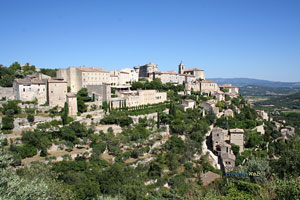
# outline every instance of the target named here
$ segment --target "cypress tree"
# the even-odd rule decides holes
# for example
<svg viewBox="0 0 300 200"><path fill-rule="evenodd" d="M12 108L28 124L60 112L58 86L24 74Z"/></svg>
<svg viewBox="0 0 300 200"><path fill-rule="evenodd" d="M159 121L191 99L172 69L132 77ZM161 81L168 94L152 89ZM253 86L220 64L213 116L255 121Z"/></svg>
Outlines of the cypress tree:
<svg viewBox="0 0 300 200"><path fill-rule="evenodd" d="M62 117L61 115L63 125L66 125L68 122L68 104L69 103L65 102L62 114Z"/></svg>
<svg viewBox="0 0 300 200"><path fill-rule="evenodd" d="M161 128L160 127L160 114L161 113L157 112L157 129Z"/></svg>

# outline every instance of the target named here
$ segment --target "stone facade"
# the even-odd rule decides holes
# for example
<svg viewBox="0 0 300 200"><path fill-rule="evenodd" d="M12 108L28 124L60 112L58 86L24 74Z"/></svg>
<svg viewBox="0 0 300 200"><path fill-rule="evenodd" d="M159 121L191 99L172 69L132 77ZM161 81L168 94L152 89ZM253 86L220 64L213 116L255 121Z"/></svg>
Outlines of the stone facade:
<svg viewBox="0 0 300 200"><path fill-rule="evenodd" d="M16 100L27 101L32 101L36 99L38 104L42 104L46 103L47 99L47 89L46 84L44 81L34 78L26 78L24 79L15 79L13 83L13 89L14 97Z"/></svg>
<svg viewBox="0 0 300 200"><path fill-rule="evenodd" d="M115 93L119 96L116 98L112 98L113 106L115 107L119 107L121 101L125 101L127 107L132 107L141 105L154 104L164 102L167 100L167 93L165 92L158 92L155 90L138 90L136 91L118 91Z"/></svg>
<svg viewBox="0 0 300 200"><path fill-rule="evenodd" d="M139 74L136 70L128 68L123 68L125 69L119 70L123 73L124 73L128 74L124 77L125 81L124 80L120 81L123 82L127 83L127 84L131 82L131 83L134 82L138 81L139 75Z"/></svg>
<svg viewBox="0 0 300 200"><path fill-rule="evenodd" d="M67 82L62 80L58 80L50 79L51 80L47 80L48 102L49 106L52 107L56 106L56 105L60 107L64 107L64 104L67 100L67 96L66 98L67 92Z"/></svg>
<svg viewBox="0 0 300 200"><path fill-rule="evenodd" d="M220 91L215 94L217 101L225 101L225 93L221 91Z"/></svg>
<svg viewBox="0 0 300 200"><path fill-rule="evenodd" d="M220 158L221 163L220 163L223 168L223 169L225 172L230 171L235 167L235 160L236 160L235 156L232 151L231 145L229 144L229 140L231 143L230 135L228 134L228 130L227 130L220 128L214 128L211 133L212 143L212 148L213 150Z"/></svg>
<svg viewBox="0 0 300 200"><path fill-rule="evenodd" d="M227 117L234 117L234 113L233 110L229 109L228 109L224 111L224 116Z"/></svg>
<svg viewBox="0 0 300 200"><path fill-rule="evenodd" d="M88 87L86 86L89 85L101 85L104 83L110 84L110 73L107 71L101 68L83 67L70 67L66 69L58 69L57 74L57 78L64 79L69 84L67 85L71 87L71 92L77 92L82 88Z"/></svg>
<svg viewBox="0 0 300 200"><path fill-rule="evenodd" d="M151 75L152 73L157 71L158 67L159 66L155 64L150 62L150 63L147 64L139 67L139 78L148 78L150 73Z"/></svg>
<svg viewBox="0 0 300 200"><path fill-rule="evenodd" d="M151 74L149 74L149 80L152 81L157 78L161 80L163 84L169 83L174 84L182 84L187 83L191 84L196 80L195 76L183 74L179 74L175 72L177 71L170 71L166 72L154 72Z"/></svg>
<svg viewBox="0 0 300 200"><path fill-rule="evenodd" d="M268 121L269 121L269 118L268 113L262 110L256 110L257 114L260 116L261 116L262 119Z"/></svg>
<svg viewBox="0 0 300 200"><path fill-rule="evenodd" d="M194 76L196 79L201 80L205 80L205 75L204 70L196 69L198 68L185 69L185 64L184 66L183 62L181 62L178 67L178 74L182 74Z"/></svg>
<svg viewBox="0 0 300 200"><path fill-rule="evenodd" d="M138 74L134 69L126 68L125 69L119 70L114 70L110 71L110 83L112 86L123 85L127 85L133 82L139 81L138 80Z"/></svg>
<svg viewBox="0 0 300 200"><path fill-rule="evenodd" d="M197 91L201 91L201 92L209 94L209 93L213 95L217 94L220 90L217 83L213 81L207 80L201 80L203 81L198 81L196 84L196 86L194 90Z"/></svg>
<svg viewBox="0 0 300 200"><path fill-rule="evenodd" d="M78 111L77 106L77 98L75 94L69 93L65 96L67 97L68 108L69 110L68 115L71 116L76 116Z"/></svg>
<svg viewBox="0 0 300 200"><path fill-rule="evenodd" d="M239 94L239 88L234 86L231 85L233 84L222 84L224 85L220 85L220 89L222 90L225 89L229 91L227 92L229 95L233 95L234 96Z"/></svg>
<svg viewBox="0 0 300 200"><path fill-rule="evenodd" d="M230 143L237 145L240 147L240 153L244 151L244 130L242 129L231 129L229 130L230 134Z"/></svg>
<svg viewBox="0 0 300 200"><path fill-rule="evenodd" d="M185 111L190 108L191 109L193 109L195 105L195 101L188 99L186 100L182 100L181 106L183 107L184 111Z"/></svg>
<svg viewBox="0 0 300 200"><path fill-rule="evenodd" d="M95 102L99 102L96 104L100 105L105 101L110 101L111 99L111 88L110 84L103 84L101 85L87 85L88 92L90 96L94 96L95 100Z"/></svg>
<svg viewBox="0 0 300 200"><path fill-rule="evenodd" d="M225 130L221 128L214 128L212 131L212 143L213 151L217 151L217 150L218 145L220 150L220 146L223 146L226 139L227 141L228 139L228 130Z"/></svg>

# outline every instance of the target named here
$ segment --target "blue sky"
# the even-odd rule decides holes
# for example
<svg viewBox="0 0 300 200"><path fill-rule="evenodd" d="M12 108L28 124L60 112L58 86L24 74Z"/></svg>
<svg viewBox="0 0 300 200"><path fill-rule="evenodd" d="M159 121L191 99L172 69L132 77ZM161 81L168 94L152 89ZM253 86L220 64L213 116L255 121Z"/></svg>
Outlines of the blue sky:
<svg viewBox="0 0 300 200"><path fill-rule="evenodd" d="M300 81L300 0L152 0L118 0L85 0L0 0L0 63L7 66L16 60L23 64L28 62L38 67L51 68L64 68L70 66L84 66L103 67L109 70L135 66L153 62L159 65L159 71L176 70L181 60L189 67L196 67L206 70L206 77L244 77L283 81Z"/></svg>

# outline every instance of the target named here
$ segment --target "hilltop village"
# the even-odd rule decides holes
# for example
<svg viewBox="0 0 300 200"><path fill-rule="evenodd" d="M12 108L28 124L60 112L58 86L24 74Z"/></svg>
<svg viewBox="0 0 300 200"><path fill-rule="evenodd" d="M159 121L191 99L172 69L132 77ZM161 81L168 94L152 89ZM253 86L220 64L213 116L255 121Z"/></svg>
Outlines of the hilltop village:
<svg viewBox="0 0 300 200"><path fill-rule="evenodd" d="M276 131L276 140L289 141L295 134L295 129L283 120L273 119L270 114L262 110L255 110L239 93L239 88L229 84L219 85L215 82L206 79L204 70L193 68L187 69L182 61L178 67L178 71L158 72L158 65L151 63L142 66L108 71L102 68L84 67L71 67L64 69L57 69L55 77L47 75L36 69L20 78L14 78L12 88L1 88L1 123L2 139L13 156L13 165L17 170L37 162L52 165L52 169L59 174L59 180L70 186L78 198L95 197L99 192L114 196L122 194L128 199L140 199L146 196L156 195L154 191L176 189L179 195L186 195L189 183L206 186L215 183L223 176L236 172L249 176L248 171L242 166L254 158L276 158L276 145L268 138ZM115 165L122 168L117 174L129 168L136 171L118 178L113 176L111 171ZM70 181L79 172L93 184L84 187L75 181ZM114 185L119 181L124 184L128 181L136 187L134 190ZM96 174L101 172L99 180L94 180L85 170L89 167ZM263 167L262 171L249 171L256 176L261 173L269 173L269 169ZM140 194L137 188L144 188ZM116 191L116 187L123 190ZM89 191L94 190L94 195Z"/></svg>

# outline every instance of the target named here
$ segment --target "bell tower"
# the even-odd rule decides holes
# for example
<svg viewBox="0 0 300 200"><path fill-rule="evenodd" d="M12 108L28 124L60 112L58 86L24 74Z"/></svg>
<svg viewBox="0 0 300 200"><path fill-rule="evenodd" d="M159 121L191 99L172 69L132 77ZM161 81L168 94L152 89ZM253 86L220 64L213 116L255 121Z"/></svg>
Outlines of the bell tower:
<svg viewBox="0 0 300 200"><path fill-rule="evenodd" d="M185 67L182 61L181 62L178 67L178 72L179 74L183 74L184 72L184 67Z"/></svg>

